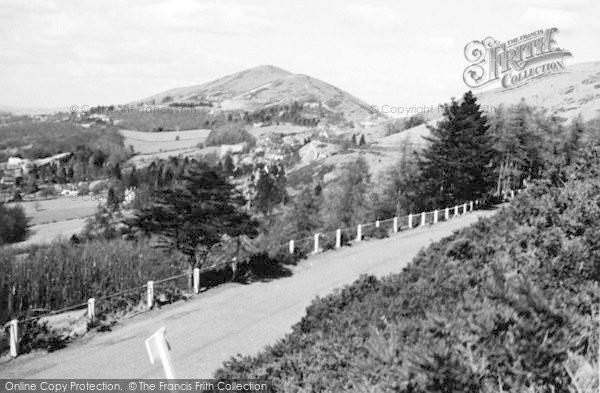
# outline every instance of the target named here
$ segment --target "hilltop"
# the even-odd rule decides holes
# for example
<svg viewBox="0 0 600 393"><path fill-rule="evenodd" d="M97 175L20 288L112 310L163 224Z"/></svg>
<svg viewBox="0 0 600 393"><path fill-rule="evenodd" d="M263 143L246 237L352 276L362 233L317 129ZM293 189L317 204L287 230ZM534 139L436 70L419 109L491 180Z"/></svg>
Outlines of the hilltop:
<svg viewBox="0 0 600 393"><path fill-rule="evenodd" d="M342 115L347 120L354 121L362 119L371 114L367 104L344 91L336 87L315 78L302 74L295 74L277 67L269 65L263 65L220 78L213 81L198 85L171 89L146 98L138 102L147 105L178 105L185 104L212 107L216 109L231 111L254 111L278 105L288 105L294 102L316 104L326 111Z"/></svg>

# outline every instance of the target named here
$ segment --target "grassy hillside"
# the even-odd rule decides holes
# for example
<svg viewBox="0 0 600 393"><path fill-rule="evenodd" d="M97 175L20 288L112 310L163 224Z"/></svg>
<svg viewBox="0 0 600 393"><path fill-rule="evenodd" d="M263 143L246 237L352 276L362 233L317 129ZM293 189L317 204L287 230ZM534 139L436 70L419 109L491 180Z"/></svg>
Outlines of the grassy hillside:
<svg viewBox="0 0 600 393"><path fill-rule="evenodd" d="M141 102L150 105L200 105L228 111L248 111L252 112L278 105L288 105L294 102L308 102L321 106L328 112L337 114L348 120L355 120L362 119L371 114L367 104L338 88L317 79L301 74L294 74L276 67L267 65L245 70L204 84L173 89L145 98Z"/></svg>
<svg viewBox="0 0 600 393"><path fill-rule="evenodd" d="M484 220L451 236L421 252L404 272L381 279L365 277L327 297L315 300L291 334L255 357L233 358L215 373L217 378L272 378L278 391L295 392L385 391L408 392L551 391L597 391L598 323L600 242L597 235L600 231L600 150L597 146L591 154L571 166L557 184L541 183L532 186L509 207L503 209L493 218Z"/></svg>
<svg viewBox="0 0 600 393"><path fill-rule="evenodd" d="M589 62L579 64L569 65L563 72L532 80L522 87L509 89L499 88L478 94L479 101L486 110L497 110L500 105L516 105L525 97L529 105L547 109L548 114L566 120L570 120L582 115L584 120L592 119L598 115L600 108L600 62Z"/></svg>

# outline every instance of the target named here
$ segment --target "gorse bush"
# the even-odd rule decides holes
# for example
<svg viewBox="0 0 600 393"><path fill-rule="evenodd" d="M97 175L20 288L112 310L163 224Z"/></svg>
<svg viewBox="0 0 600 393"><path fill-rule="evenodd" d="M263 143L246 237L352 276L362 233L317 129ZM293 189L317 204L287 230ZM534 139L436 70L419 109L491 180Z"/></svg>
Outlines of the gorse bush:
<svg viewBox="0 0 600 393"><path fill-rule="evenodd" d="M403 272L381 279L365 276L331 295L315 300L289 335L257 356L232 358L214 375L219 378L271 378L278 391L302 392L306 391L451 392L547 391L568 392L575 390L570 374L575 375L578 370L569 369L570 359L577 357L587 367L598 367L598 324L600 241L600 178L596 176L600 167L600 155L590 154L562 171L563 183L538 183L493 217L482 220L423 250ZM597 376L587 384L598 387Z"/></svg>

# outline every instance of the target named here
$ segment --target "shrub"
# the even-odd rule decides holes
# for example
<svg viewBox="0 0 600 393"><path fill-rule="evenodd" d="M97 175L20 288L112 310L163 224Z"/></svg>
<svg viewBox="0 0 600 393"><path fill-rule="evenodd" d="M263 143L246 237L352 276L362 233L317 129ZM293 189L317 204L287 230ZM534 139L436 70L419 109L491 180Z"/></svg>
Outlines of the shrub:
<svg viewBox="0 0 600 393"><path fill-rule="evenodd" d="M0 251L0 297L2 301L9 298L8 291L12 288L11 304L1 303L0 316L3 322L11 317L21 317L30 309L56 310L86 302L88 298L106 296L143 285L148 281L172 276L182 273L185 267L185 260L176 255L164 254L151 247L148 241L127 241L116 239L114 240L95 240L78 244L67 241L58 241L50 245L36 246L21 251L13 251L5 248ZM141 298L143 290L124 295L121 299L121 305L136 305ZM21 253L17 263L15 255L17 252Z"/></svg>
<svg viewBox="0 0 600 393"><path fill-rule="evenodd" d="M241 125L234 123L232 124L226 124L212 130L209 134L204 144L206 146L219 146L225 144L232 144L245 143L250 146L254 146L256 143L256 139Z"/></svg>
<svg viewBox="0 0 600 393"><path fill-rule="evenodd" d="M28 231L28 220L22 207L18 206L8 207L4 204L0 204L0 245L22 241L26 238Z"/></svg>

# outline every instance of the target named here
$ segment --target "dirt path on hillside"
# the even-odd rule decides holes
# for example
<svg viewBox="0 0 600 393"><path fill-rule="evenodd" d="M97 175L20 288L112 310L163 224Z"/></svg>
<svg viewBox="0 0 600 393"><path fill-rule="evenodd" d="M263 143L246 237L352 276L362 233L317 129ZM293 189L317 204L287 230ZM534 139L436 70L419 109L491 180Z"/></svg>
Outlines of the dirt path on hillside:
<svg viewBox="0 0 600 393"><path fill-rule="evenodd" d="M181 302L120 322L110 333L95 333L83 338L65 349L49 354L41 352L25 355L0 365L0 374L5 378L164 378L160 364L150 365L143 341L161 327L165 326L176 374L180 378L208 378L226 360L239 353L246 355L255 354L265 346L285 336L304 314L306 307L315 296L330 293L333 289L353 282L360 274L367 273L381 276L400 271L421 249L482 217L493 215L493 211L478 211L430 227L405 231L386 239L365 241L357 245L317 255L300 262L294 269L291 277L247 285L228 284L202 294L187 302Z"/></svg>

